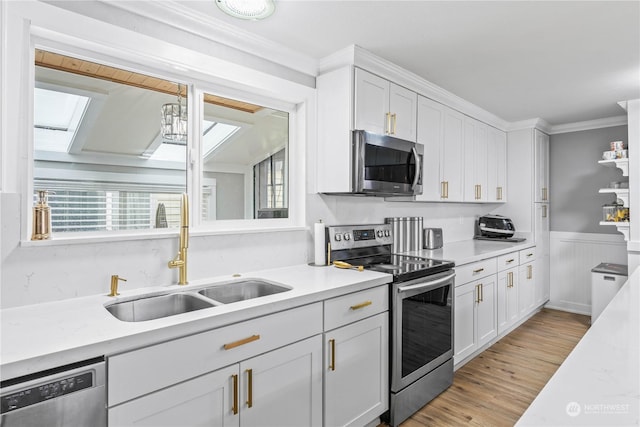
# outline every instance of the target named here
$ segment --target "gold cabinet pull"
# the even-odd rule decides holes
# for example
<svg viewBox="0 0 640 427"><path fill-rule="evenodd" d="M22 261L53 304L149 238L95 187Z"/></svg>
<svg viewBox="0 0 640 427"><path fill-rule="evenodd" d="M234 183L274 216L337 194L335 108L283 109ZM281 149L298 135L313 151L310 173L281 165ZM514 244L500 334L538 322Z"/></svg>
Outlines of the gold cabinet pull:
<svg viewBox="0 0 640 427"><path fill-rule="evenodd" d="M449 185L448 181L445 181L445 198L449 199L448 198L448 186L449 188L448 183Z"/></svg>
<svg viewBox="0 0 640 427"><path fill-rule="evenodd" d="M391 134L394 135L396 134L397 117L396 113L392 113L394 114L391 114L392 120L393 125L392 126Z"/></svg>
<svg viewBox="0 0 640 427"><path fill-rule="evenodd" d="M483 285L481 284L479 285L480 295L480 302L483 302L484 298L483 300Z"/></svg>
<svg viewBox="0 0 640 427"><path fill-rule="evenodd" d="M252 336L230 343L226 344L225 343L223 347L225 350L229 350L243 345L260 339L260 335L252 335Z"/></svg>
<svg viewBox="0 0 640 427"><path fill-rule="evenodd" d="M356 310L372 305L372 301L369 300L362 303L350 306L351 311L352 310Z"/></svg>
<svg viewBox="0 0 640 427"><path fill-rule="evenodd" d="M330 354L330 359L329 370L334 371L335 371L335 339L330 339L329 342L330 350L331 356Z"/></svg>
<svg viewBox="0 0 640 427"><path fill-rule="evenodd" d="M513 286L513 272L508 272L507 275L507 286L508 288L512 288Z"/></svg>
<svg viewBox="0 0 640 427"><path fill-rule="evenodd" d="M252 369L248 369L246 370L248 383L247 394L247 399L246 403L248 408L251 408L253 403L252 400L252 394L253 396L252 387Z"/></svg>
<svg viewBox="0 0 640 427"><path fill-rule="evenodd" d="M508 264L513 262L516 260L514 259L510 259L505 262L508 263Z"/></svg>
<svg viewBox="0 0 640 427"><path fill-rule="evenodd" d="M479 273L484 271L484 268L478 268L480 269L473 270L473 272L474 274Z"/></svg>
<svg viewBox="0 0 640 427"><path fill-rule="evenodd" d="M476 285L475 292L476 290L476 296L475 301L476 303L480 303L480 294L479 285Z"/></svg>
<svg viewBox="0 0 640 427"><path fill-rule="evenodd" d="M528 265L527 268L527 279L532 279L533 275L532 277L532 273L533 267L530 265Z"/></svg>
<svg viewBox="0 0 640 427"><path fill-rule="evenodd" d="M441 181L441 198L446 198L445 193L445 181Z"/></svg>
<svg viewBox="0 0 640 427"><path fill-rule="evenodd" d="M385 132L388 134L392 133L391 132L391 114L392 113L389 112L385 113L386 123L386 127Z"/></svg>
<svg viewBox="0 0 640 427"><path fill-rule="evenodd" d="M476 200L480 200L481 198L481 185L475 185L475 198Z"/></svg>
<svg viewBox="0 0 640 427"><path fill-rule="evenodd" d="M529 253L525 256L530 257L531 257L535 254L532 253Z"/></svg>
<svg viewBox="0 0 640 427"><path fill-rule="evenodd" d="M233 376L232 374L233 388L233 402L232 411L234 415L237 415L238 413L238 375L234 374Z"/></svg>
<svg viewBox="0 0 640 427"><path fill-rule="evenodd" d="M547 217L547 207L548 206L544 205L542 207L543 211L542 212L542 217L545 218Z"/></svg>
<svg viewBox="0 0 640 427"><path fill-rule="evenodd" d="M543 188L542 189L542 201L547 201L548 195L548 191L546 187L545 187Z"/></svg>
<svg viewBox="0 0 640 427"><path fill-rule="evenodd" d="M498 200L502 200L502 187L497 187L497 194L496 199Z"/></svg>

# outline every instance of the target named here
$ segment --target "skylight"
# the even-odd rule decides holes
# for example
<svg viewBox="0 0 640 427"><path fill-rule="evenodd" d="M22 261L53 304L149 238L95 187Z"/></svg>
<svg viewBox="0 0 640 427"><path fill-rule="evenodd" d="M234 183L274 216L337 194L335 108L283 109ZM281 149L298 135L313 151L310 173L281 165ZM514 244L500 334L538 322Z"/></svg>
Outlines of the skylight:
<svg viewBox="0 0 640 427"><path fill-rule="evenodd" d="M34 97L34 141L36 150L63 152L67 152L76 134L83 116L90 102L89 97L40 88L35 88Z"/></svg>
<svg viewBox="0 0 640 427"><path fill-rule="evenodd" d="M238 126L205 120L203 120L204 129L203 134L203 149L205 158L211 154L234 134L241 128Z"/></svg>

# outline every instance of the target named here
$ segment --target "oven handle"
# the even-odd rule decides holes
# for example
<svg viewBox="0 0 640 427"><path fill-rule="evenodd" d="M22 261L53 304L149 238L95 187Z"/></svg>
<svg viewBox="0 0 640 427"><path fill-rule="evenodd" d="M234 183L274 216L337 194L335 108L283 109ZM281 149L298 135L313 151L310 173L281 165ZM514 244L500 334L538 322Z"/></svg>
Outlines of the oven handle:
<svg viewBox="0 0 640 427"><path fill-rule="evenodd" d="M398 293L414 290L425 288L431 288L446 282L450 280L455 277L455 271L454 273L433 281L423 282L418 284L398 287Z"/></svg>

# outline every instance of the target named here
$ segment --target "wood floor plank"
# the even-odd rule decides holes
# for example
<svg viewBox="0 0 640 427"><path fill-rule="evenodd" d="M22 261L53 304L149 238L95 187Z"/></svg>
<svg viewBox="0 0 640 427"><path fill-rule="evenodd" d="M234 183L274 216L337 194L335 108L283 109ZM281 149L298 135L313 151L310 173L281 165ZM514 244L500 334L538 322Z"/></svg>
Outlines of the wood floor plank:
<svg viewBox="0 0 640 427"><path fill-rule="evenodd" d="M513 426L585 333L589 326L589 317L550 309L543 309L526 322L455 372L453 385L403 423L401 427L463 426L502 427Z"/></svg>

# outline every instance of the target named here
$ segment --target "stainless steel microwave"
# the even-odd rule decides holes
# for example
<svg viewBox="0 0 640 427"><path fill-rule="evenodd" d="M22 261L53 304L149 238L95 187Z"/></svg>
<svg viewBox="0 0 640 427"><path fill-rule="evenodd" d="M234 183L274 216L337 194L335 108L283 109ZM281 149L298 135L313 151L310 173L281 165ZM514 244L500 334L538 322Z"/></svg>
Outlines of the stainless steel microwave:
<svg viewBox="0 0 640 427"><path fill-rule="evenodd" d="M375 134L356 129L352 133L352 193L376 196L410 196L422 194L422 169L424 150L423 145L389 136Z"/></svg>

